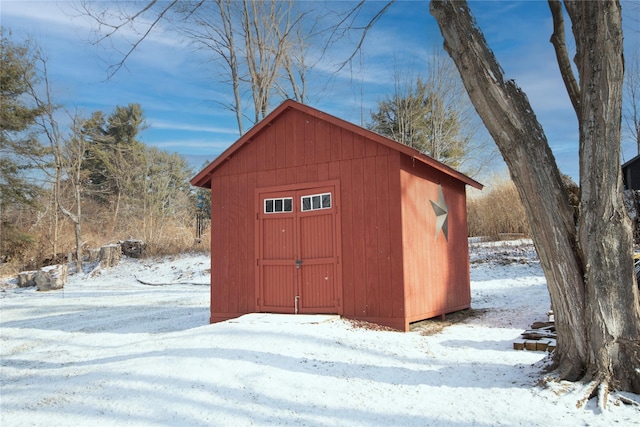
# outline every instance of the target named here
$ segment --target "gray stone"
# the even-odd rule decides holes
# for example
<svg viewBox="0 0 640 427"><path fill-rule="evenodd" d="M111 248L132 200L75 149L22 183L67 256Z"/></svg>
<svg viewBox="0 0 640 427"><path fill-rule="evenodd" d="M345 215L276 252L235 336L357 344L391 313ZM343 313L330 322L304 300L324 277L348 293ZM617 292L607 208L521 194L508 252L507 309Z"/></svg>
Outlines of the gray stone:
<svg viewBox="0 0 640 427"><path fill-rule="evenodd" d="M55 290L63 288L67 279L67 272L68 270L67 265L57 265L44 268L34 274L33 279L37 287L37 291L44 291Z"/></svg>
<svg viewBox="0 0 640 427"><path fill-rule="evenodd" d="M36 284L33 279L35 274L36 274L36 271L26 271L18 273L18 279L17 286L21 288L36 286Z"/></svg>
<svg viewBox="0 0 640 427"><path fill-rule="evenodd" d="M122 252L125 256L133 258L143 258L146 254L146 245L143 241L137 240L128 240L126 241L120 242L122 248Z"/></svg>

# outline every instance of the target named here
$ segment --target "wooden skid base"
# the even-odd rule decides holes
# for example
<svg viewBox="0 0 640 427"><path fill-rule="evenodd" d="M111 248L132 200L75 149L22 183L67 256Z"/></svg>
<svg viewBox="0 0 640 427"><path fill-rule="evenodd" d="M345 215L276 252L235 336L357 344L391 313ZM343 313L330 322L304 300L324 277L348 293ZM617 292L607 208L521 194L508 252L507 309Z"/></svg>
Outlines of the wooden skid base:
<svg viewBox="0 0 640 427"><path fill-rule="evenodd" d="M514 350L544 351L550 352L554 350L556 346L556 339L541 339L537 340L529 339L531 340L522 339L514 340L513 347Z"/></svg>
<svg viewBox="0 0 640 427"><path fill-rule="evenodd" d="M537 322L532 325L531 328L522 333L522 338L514 341L513 346L514 350L544 351L552 352L556 347L556 340L557 336L554 323L551 319L549 322Z"/></svg>

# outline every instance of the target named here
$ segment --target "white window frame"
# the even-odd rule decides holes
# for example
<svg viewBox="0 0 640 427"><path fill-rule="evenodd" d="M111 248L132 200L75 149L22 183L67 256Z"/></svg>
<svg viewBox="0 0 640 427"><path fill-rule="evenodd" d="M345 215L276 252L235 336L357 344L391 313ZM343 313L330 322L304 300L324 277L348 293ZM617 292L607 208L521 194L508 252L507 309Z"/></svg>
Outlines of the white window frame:
<svg viewBox="0 0 640 427"><path fill-rule="evenodd" d="M276 198L265 198L263 204L263 210L264 214L274 214L293 213L293 197L280 197ZM273 211L267 211L267 202L273 202ZM276 202L281 200L282 204L282 210L276 210ZM285 210L285 201L290 201L289 210Z"/></svg>
<svg viewBox="0 0 640 427"><path fill-rule="evenodd" d="M300 208L301 212L307 212L319 210L331 209L333 206L333 198L331 192L321 193L301 196L300 201ZM320 197L320 207L314 208L313 203L313 197ZM304 201L307 197L310 200L311 204L309 209L304 209ZM329 196L329 206L323 206L323 196Z"/></svg>

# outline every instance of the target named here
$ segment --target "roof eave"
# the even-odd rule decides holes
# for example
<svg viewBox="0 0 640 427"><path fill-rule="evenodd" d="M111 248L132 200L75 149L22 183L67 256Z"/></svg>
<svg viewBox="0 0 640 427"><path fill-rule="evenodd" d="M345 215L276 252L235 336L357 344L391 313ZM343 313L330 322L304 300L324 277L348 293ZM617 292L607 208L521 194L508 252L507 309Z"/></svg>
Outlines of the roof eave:
<svg viewBox="0 0 640 427"><path fill-rule="evenodd" d="M262 120L248 131L194 177L190 181L191 185L210 189L211 183L210 175L223 163L231 158L235 152L250 141L259 132L287 109L293 108L315 117L329 122L371 140L412 157L468 185L481 190L483 185L471 178L413 148L399 143L381 135L329 114L291 100L286 100Z"/></svg>

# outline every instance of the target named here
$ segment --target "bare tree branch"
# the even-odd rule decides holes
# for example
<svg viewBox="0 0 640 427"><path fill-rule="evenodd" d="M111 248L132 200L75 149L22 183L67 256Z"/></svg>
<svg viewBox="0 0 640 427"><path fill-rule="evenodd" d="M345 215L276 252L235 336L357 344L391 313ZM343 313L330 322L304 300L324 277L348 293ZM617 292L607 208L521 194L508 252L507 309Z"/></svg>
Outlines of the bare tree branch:
<svg viewBox="0 0 640 427"><path fill-rule="evenodd" d="M566 46L566 40L564 28L564 22L562 6L559 0L547 0L553 17L554 31L550 40L554 47L561 74L574 109L578 117L580 116L580 89L573 72L569 58L568 52Z"/></svg>
<svg viewBox="0 0 640 427"><path fill-rule="evenodd" d="M358 43L349 57L338 67L337 72L341 71L346 65L352 61L356 54L360 51L368 32L373 26L384 14L396 0L391 0L385 4L367 24L363 27L355 27L350 24L346 28L353 30L362 30L362 33ZM363 0L354 8L350 12L340 24L340 25L350 18L354 21L360 9L364 4L366 0Z"/></svg>
<svg viewBox="0 0 640 427"><path fill-rule="evenodd" d="M158 3L158 0L150 0L143 8L131 15L124 15L123 21L117 24L113 24L102 18L91 10L88 2L82 2L80 7L84 14L89 17L94 19L99 26L111 29L97 40L92 43L96 45L101 43L108 39L126 26L133 24ZM130 43L130 47L123 55L120 61L115 64L109 66L107 79L112 78L125 64L128 59L143 41L149 36L152 31L165 16L175 5L179 3L179 0L173 0L160 11L139 38Z"/></svg>
<svg viewBox="0 0 640 427"><path fill-rule="evenodd" d="M625 79L623 88L626 100L626 104L623 113L623 117L630 135L637 147L637 154L640 154L640 49L637 44L632 52L625 55Z"/></svg>
<svg viewBox="0 0 640 427"><path fill-rule="evenodd" d="M255 113L250 121L257 122L269 112L271 95L275 93L285 96L292 91L295 98L303 103L306 99L307 75L315 64L319 64L331 45L344 36L359 32L359 40L349 57L336 68L336 74L353 59L362 46L369 31L395 1L391 0L385 3L365 25L355 22L361 18L366 1L362 0L345 12L336 12L326 7L327 13L315 8L308 3L297 2L293 0L232 0L198 1L174 0L165 3L158 0L148 0L132 11L124 8L110 12L118 3L101 6L87 0L82 0L81 6L77 7L80 12L90 17L97 23L98 31L106 31L92 43L99 44L110 40L117 34L132 29L136 32L135 40L127 40L127 49L118 50L121 55L117 62L108 67L108 79L124 67L131 55L163 20L171 24L174 31L188 37L201 51L209 53L212 61L219 61L224 64L222 73L232 88L234 100L224 103L217 101L235 113L240 133L244 130L245 113L243 109L243 97L250 93ZM320 46L320 54L315 56L312 65L307 60L307 46ZM339 18L325 19L332 12Z"/></svg>

